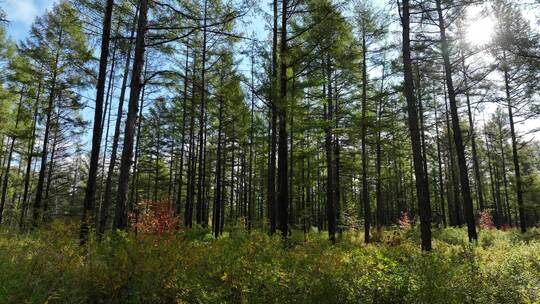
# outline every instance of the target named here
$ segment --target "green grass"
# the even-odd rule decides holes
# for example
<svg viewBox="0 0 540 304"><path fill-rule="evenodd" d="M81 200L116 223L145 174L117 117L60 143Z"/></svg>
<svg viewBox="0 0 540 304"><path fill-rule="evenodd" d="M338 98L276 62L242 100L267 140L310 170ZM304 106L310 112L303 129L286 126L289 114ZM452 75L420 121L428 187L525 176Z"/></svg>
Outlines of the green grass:
<svg viewBox="0 0 540 304"><path fill-rule="evenodd" d="M0 303L350 303L540 303L540 231L536 229L522 235L515 231L480 231L479 246L473 247L466 242L466 230L450 228L434 231L433 252L424 254L419 250L418 231L388 231L377 237L381 242L366 246L362 243L363 234L350 232L342 235L335 247L329 244L325 233L309 233L306 243L301 232L297 232L285 243L278 237L270 237L260 232L247 233L236 230L215 241L206 230L199 229L167 237L121 235L113 238L107 237L101 245L92 240L86 250L79 249L76 239L76 227L55 223L49 229L23 235L4 230L0 233Z"/></svg>

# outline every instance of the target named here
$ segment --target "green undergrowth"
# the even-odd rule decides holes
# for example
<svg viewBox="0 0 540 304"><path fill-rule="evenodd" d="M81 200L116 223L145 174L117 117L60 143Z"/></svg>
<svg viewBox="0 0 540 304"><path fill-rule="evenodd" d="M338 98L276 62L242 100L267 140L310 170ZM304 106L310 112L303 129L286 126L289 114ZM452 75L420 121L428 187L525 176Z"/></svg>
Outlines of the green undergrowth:
<svg viewBox="0 0 540 304"><path fill-rule="evenodd" d="M92 239L86 248L78 247L75 227L55 222L50 228L26 234L2 230L0 236L0 303L540 303L540 232L533 229L523 236L515 231L480 230L478 246L468 245L466 230L451 228L433 231L433 252L427 253L419 251L418 230L392 230L376 234L376 243L365 246L362 233L347 232L340 236L336 245L329 244L326 233L311 232L304 238L303 232L295 232L287 241L256 231L249 234L238 228L215 240L208 231L200 228L166 237L147 236L109 235L99 244Z"/></svg>

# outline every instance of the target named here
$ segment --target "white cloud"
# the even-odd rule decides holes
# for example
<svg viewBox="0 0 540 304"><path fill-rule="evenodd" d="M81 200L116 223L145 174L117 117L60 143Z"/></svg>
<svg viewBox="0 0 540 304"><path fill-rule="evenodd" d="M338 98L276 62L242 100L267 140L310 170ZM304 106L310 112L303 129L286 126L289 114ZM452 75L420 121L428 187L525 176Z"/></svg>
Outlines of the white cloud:
<svg viewBox="0 0 540 304"><path fill-rule="evenodd" d="M0 7L6 14L7 19L10 21L7 27L8 36L15 40L20 40L26 37L32 24L37 16L44 14L46 10L51 9L53 5L57 0L0 0Z"/></svg>
<svg viewBox="0 0 540 304"><path fill-rule="evenodd" d="M15 22L19 22L26 25L30 25L34 20L34 18L40 13L36 4L33 0L3 0L2 6L7 16L8 20Z"/></svg>

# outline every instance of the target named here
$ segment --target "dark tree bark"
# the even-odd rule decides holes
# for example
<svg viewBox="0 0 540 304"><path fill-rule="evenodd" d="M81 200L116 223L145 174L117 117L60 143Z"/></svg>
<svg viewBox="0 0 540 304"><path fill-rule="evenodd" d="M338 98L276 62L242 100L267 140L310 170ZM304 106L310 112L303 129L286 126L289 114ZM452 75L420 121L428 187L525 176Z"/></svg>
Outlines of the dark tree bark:
<svg viewBox="0 0 540 304"><path fill-rule="evenodd" d="M230 186L230 190L229 203L230 207L229 218L229 222L233 222L234 212L234 196L235 182L234 178L235 174L234 175L235 167L235 128L234 121L232 127L231 149L231 165Z"/></svg>
<svg viewBox="0 0 540 304"><path fill-rule="evenodd" d="M384 206L382 190L381 165L382 165L382 145L381 140L382 118L383 113L384 109L384 95L385 67L383 62L381 80L381 84L379 92L380 96L381 96L378 101L377 112L377 126L376 149L376 175L377 179L376 184L376 195L377 217L377 229L380 231L385 224L385 214L386 212Z"/></svg>
<svg viewBox="0 0 540 304"><path fill-rule="evenodd" d="M136 122L135 149L135 154L133 162L133 171L131 180L132 184L127 206L127 212L131 212L135 208L138 206L139 198L138 192L139 186L139 171L138 169L140 153L140 141L142 124L144 119L143 112L144 107L145 95L146 86L143 83L140 95L140 102L137 116L138 118ZM143 79L146 74L146 65L145 67L143 75ZM136 221L138 218L138 212L137 210ZM145 191L147 195L150 191Z"/></svg>
<svg viewBox="0 0 540 304"><path fill-rule="evenodd" d="M328 226L328 232L330 241L334 244L336 241L335 235L336 231L336 222L334 201L335 197L335 176L334 157L333 153L334 151L332 133L333 135L333 115L334 111L333 106L332 90L331 71L331 64L329 54L326 57L326 86L323 90L323 95L326 95L325 113L326 126L325 129L325 139L326 161L327 172L326 185L327 183L326 192L326 210ZM326 94L324 92L326 87Z"/></svg>
<svg viewBox="0 0 540 304"><path fill-rule="evenodd" d="M451 226L462 226L461 215L461 201L459 193L459 187L458 178L456 175L456 169L454 154L454 146L452 140L452 130L450 125L450 121L447 98L446 91L446 84L444 84L445 119L446 123L447 137L448 153L447 153L449 165L449 171L447 175L451 175L450 183L451 181L453 195L453 199L448 198L448 208L450 223ZM449 196L450 194L449 190L448 192ZM453 200L453 206L451 205Z"/></svg>
<svg viewBox="0 0 540 304"><path fill-rule="evenodd" d="M222 187L220 201L221 199L221 208L219 226L219 234L222 235L224 230L225 216L227 206L226 203L226 195L225 197L226 189L225 191L226 183L226 173L227 171L225 167L226 167L226 151L223 153L225 154L222 160L223 163L221 173ZM226 150L226 145L227 139L225 138L224 137L222 145L224 145L224 149Z"/></svg>
<svg viewBox="0 0 540 304"><path fill-rule="evenodd" d="M289 101L290 105L289 122L289 192L288 211L289 215L288 220L290 225L294 226L295 221L294 214L295 209L293 204L294 188L293 182L294 180L294 107L295 85L295 77L293 74L292 80L292 84L291 97ZM291 233L291 231L288 232Z"/></svg>
<svg viewBox="0 0 540 304"><path fill-rule="evenodd" d="M362 34L362 90L361 129L361 144L362 166L362 199L364 215L364 240L366 244L370 242L371 209L369 197L368 174L368 169L367 146L366 140L367 136L367 87L368 83L367 74L367 50L365 29L365 25L363 25ZM364 19L361 23L365 23Z"/></svg>
<svg viewBox="0 0 540 304"><path fill-rule="evenodd" d="M404 89L407 102L408 122L411 139L413 156L413 162L415 177L416 190L418 198L418 203L421 225L422 250L427 251L431 251L431 212L429 191L424 170L422 153L421 148L421 144L420 131L418 125L418 117L415 100L410 46L410 17L409 0L403 0L401 14L401 18L403 30L402 35L403 46L402 50L403 54L404 74Z"/></svg>
<svg viewBox="0 0 540 304"><path fill-rule="evenodd" d="M4 172L5 161L7 157L8 156L4 155L8 151L4 151L4 146L8 143L4 142L6 141L5 137L7 137L3 134L2 133L0 140L0 181L3 180L3 176Z"/></svg>
<svg viewBox="0 0 540 304"><path fill-rule="evenodd" d="M178 191L176 199L176 206L175 211L178 216L181 212L182 206L182 195L184 166L185 144L186 127L187 107L188 81L189 59L189 46L186 42L186 44L185 72L183 93L182 114L181 141L180 156L180 163L178 175Z"/></svg>
<svg viewBox="0 0 540 304"><path fill-rule="evenodd" d="M424 116L423 103L421 89L421 84L420 71L419 70L418 81L418 112L419 116L421 137L422 149L423 162L425 178L426 183L429 190L429 176L427 154L427 147L425 139L425 129Z"/></svg>
<svg viewBox="0 0 540 304"><path fill-rule="evenodd" d="M209 184L207 180L208 179L207 168L208 151L206 143L207 143L207 135L208 137L207 126L208 112L205 114L204 121L203 141L204 147L203 151L202 174L202 183L201 187L202 194L202 198L200 206L201 210L201 222L202 226L206 228L208 225L208 206L206 198L208 195L208 191L206 191L210 188L206 186Z"/></svg>
<svg viewBox="0 0 540 304"><path fill-rule="evenodd" d="M56 121L54 125L55 130L54 131L54 135L52 143L51 156L48 165L45 192L43 208L43 222L50 220L49 214L47 213L49 208L49 196L51 183L52 181L53 173L55 166L56 155L59 133L61 132L59 128L59 124L60 114L58 109L56 116Z"/></svg>
<svg viewBox="0 0 540 304"><path fill-rule="evenodd" d="M248 224L245 221L246 214L245 209L246 196L245 177L246 170L245 157L245 153L243 150L242 152L239 159L240 165L240 171L239 173L237 189L238 189L237 208L237 215L243 219L244 220L244 224Z"/></svg>
<svg viewBox="0 0 540 304"><path fill-rule="evenodd" d="M522 233L525 233L527 229L526 219L523 198L522 182L521 177L520 166L515 128L514 121L513 107L511 98L510 89L509 73L506 60L506 53L504 53L504 77L506 100L508 109L508 113L510 129L511 140L512 146L512 153L514 168L516 188L516 192L519 214L520 229Z"/></svg>
<svg viewBox="0 0 540 304"><path fill-rule="evenodd" d="M31 168L34 150L35 140L36 134L38 113L39 107L42 84L40 80L38 87L34 108L33 118L32 125L32 133L27 152L26 167L24 183L23 197L21 210L19 224L19 228L22 229L24 228L24 220L27 212L28 206L28 198L30 182L32 172Z"/></svg>
<svg viewBox="0 0 540 304"><path fill-rule="evenodd" d="M273 27L272 50L272 82L270 103L269 107L270 121L269 119L270 127L269 154L267 194L269 223L270 235L274 234L276 230L277 216L276 193L276 157L277 135L277 89L278 85L277 80L277 54L278 24L278 7L277 0L273 0Z"/></svg>
<svg viewBox="0 0 540 304"><path fill-rule="evenodd" d="M205 136L206 114L205 116L206 98L206 88L205 86L207 46L207 31L206 27L207 21L207 11L208 7L207 0L205 0L204 3L203 33L202 56L201 81L201 97L199 111L199 124L198 141L199 139L198 148L198 156L197 197L196 220L197 224L203 224L203 211L204 209L203 194L205 170L204 158L205 144L206 144L204 140Z"/></svg>
<svg viewBox="0 0 540 304"><path fill-rule="evenodd" d="M223 109L224 105L223 96L219 96L219 105L218 128L217 150L216 153L216 177L215 186L213 218L213 229L215 238L219 237L221 230L221 216L223 204L222 199L222 188L223 190L222 181L222 133ZM223 75L221 75L221 84L223 84ZM251 228L250 226L247 227Z"/></svg>
<svg viewBox="0 0 540 304"><path fill-rule="evenodd" d="M248 212L247 221L248 231L251 231L253 223L253 204L254 204L252 195L253 171L253 156L254 134L254 86L254 50L252 50L251 61L251 92L250 119L249 142L249 161L248 168L249 172L248 181Z"/></svg>
<svg viewBox="0 0 540 304"><path fill-rule="evenodd" d="M89 172L83 205L83 210L80 231L80 246L86 244L88 237L88 233L90 222L89 216L92 212L95 201L96 183L97 174L99 167L99 161L102 132L103 107L105 84L107 76L107 69L111 28L113 6L114 0L107 0L105 9L105 13L103 21L103 26L100 61L98 79L96 89L96 97L94 119L91 154L90 155Z"/></svg>
<svg viewBox="0 0 540 304"><path fill-rule="evenodd" d="M107 174L107 177L105 185L104 198L100 211L100 218L97 233L99 239L104 232L108 221L109 213L112 197L113 180L114 170L116 165L118 145L120 136L125 96L129 72L129 66L131 62L132 49L131 45L126 52L126 56L122 82L118 105L115 127L112 144L111 152ZM130 37L132 41L135 35L138 12L139 8L137 7L131 29Z"/></svg>
<svg viewBox="0 0 540 304"><path fill-rule="evenodd" d="M98 204L94 204L95 214L95 220L96 232L99 238L99 229L101 218L100 214L103 207L103 203L104 187L103 185L105 177L105 173L108 143L110 127L111 120L112 104L112 100L114 89L113 90L115 77L114 76L116 65L116 53L118 44L116 42L113 48L111 67L109 74L109 78L105 102L105 110L103 114L103 122L104 124L105 118L107 115L107 120L106 127L104 149L102 163L101 167L100 190L99 189L100 196Z"/></svg>
<svg viewBox="0 0 540 304"><path fill-rule="evenodd" d="M305 161L306 161L304 156L302 156L300 162L301 160L301 203L300 218L302 226L302 228L304 236L304 241L306 241L307 233L307 226L306 219L307 215L306 200L306 190L307 190L307 201L309 201L309 192L310 191L306 189L306 182ZM308 160L308 164L309 166L309 162Z"/></svg>
<svg viewBox="0 0 540 304"><path fill-rule="evenodd" d="M478 157L476 142L476 137L474 123L471 108L470 101L470 97L468 83L468 77L465 64L465 59L463 54L461 51L461 63L464 82L466 102L467 104L467 108L469 127L469 135L471 140L472 156L476 184L478 197L478 202L480 211L483 211L485 207L483 188L479 162Z"/></svg>
<svg viewBox="0 0 540 304"><path fill-rule="evenodd" d="M507 223L511 226L513 225L511 213L509 204L510 204L508 189L508 181L506 163L506 155L504 139L503 127L501 123L498 123L497 128L498 126L498 132L497 143L500 150L500 162L502 174L503 182L503 187L505 200L505 204L504 209L506 209L507 219ZM501 180L499 177L498 166L496 166L497 177L497 181Z"/></svg>
<svg viewBox="0 0 540 304"><path fill-rule="evenodd" d="M32 223L32 227L36 228L40 220L43 196L43 191L45 179L45 175L48 152L48 143L50 134L51 122L51 118L54 105L54 100L57 93L56 90L58 73L58 69L54 68L51 80L50 89L46 114L45 130L44 134L43 143L41 154L41 162L37 185L36 188L36 194L33 207ZM56 50L54 66L58 67L60 55L60 50ZM62 34L57 39L58 45L62 45Z"/></svg>
<svg viewBox="0 0 540 304"><path fill-rule="evenodd" d="M130 95L127 115L124 133L125 133L120 168L119 182L117 196L117 200L115 212L114 229L126 230L128 224L127 211L127 207L129 178L132 162L135 126L137 118L139 94L141 83L141 76L144 63L145 41L148 6L148 0L141 0L140 4L138 20L137 33L135 44L135 50L134 59L130 89Z"/></svg>
<svg viewBox="0 0 540 304"><path fill-rule="evenodd" d="M486 152L488 163L489 174L491 187L492 197L494 204L494 208L495 212L494 221L497 229L501 228L502 221L501 210L501 205L500 190L498 178L493 176L499 174L495 172L492 159L491 154L492 156L492 145L491 141L488 136L485 124L484 127L484 137L486 148Z"/></svg>
<svg viewBox="0 0 540 304"><path fill-rule="evenodd" d="M282 0L281 27L281 39L280 52L281 56L280 69L280 96L278 109L279 124L278 147L278 205L279 229L285 238L288 232L288 203L289 199L288 170L288 163L287 122L287 86L288 82L287 75L287 60L288 56L287 35L288 0Z"/></svg>
<svg viewBox="0 0 540 304"><path fill-rule="evenodd" d="M2 191L0 203L0 225L3 220L3 213L5 205L6 200L7 190L9 180L11 165L12 158L17 137L16 135L12 135L7 159L7 163L4 176L3 175L2 187ZM23 100L24 96L24 88L20 93L20 97L19 102L17 107L17 111L15 125L15 129L17 129L19 124L22 105Z"/></svg>
<svg viewBox="0 0 540 304"><path fill-rule="evenodd" d="M467 166L465 155L465 150L462 138L457 107L456 95L453 84L452 75L452 68L450 60L449 48L446 33L446 27L441 6L441 0L436 0L441 43L442 54L444 63L445 77L448 93L452 122L453 134L458 162L461 191L463 198L463 212L467 224L469 241L473 242L477 240L477 235L474 216Z"/></svg>
<svg viewBox="0 0 540 304"><path fill-rule="evenodd" d="M187 175L188 179L187 184L187 196L186 200L184 217L185 221L185 226L190 228L192 227L193 217L195 182L196 157L195 154L195 138L194 134L195 130L195 120L196 78L196 72L195 74L196 67L197 55L194 51L193 58L193 69L192 94L190 110L190 123L189 132L190 140L188 152L188 170Z"/></svg>
<svg viewBox="0 0 540 304"><path fill-rule="evenodd" d="M444 191L443 174L442 163L440 143L439 128L439 123L437 112L438 106L436 103L434 106L435 123L436 139L437 158L438 164L438 169L439 195L441 212L442 222L444 227L448 226L447 225L445 210Z"/></svg>
<svg viewBox="0 0 540 304"><path fill-rule="evenodd" d="M154 170L155 170L154 182L154 186L153 201L156 202L158 201L158 196L159 176L160 170L159 166L161 146L161 131L160 133L161 127L161 122L160 115L158 112L157 116L155 128L156 144L156 155L155 166Z"/></svg>
<svg viewBox="0 0 540 304"><path fill-rule="evenodd" d="M340 141L339 134L334 130L334 168L335 181L334 190L334 204L336 223L336 229L338 233L342 233L341 222L341 197L342 193L341 188L341 162L340 155L341 157ZM334 116L335 130L339 129L339 120L340 116L338 95L337 84L337 80L335 76L335 70L334 72L334 91L333 95L334 101Z"/></svg>

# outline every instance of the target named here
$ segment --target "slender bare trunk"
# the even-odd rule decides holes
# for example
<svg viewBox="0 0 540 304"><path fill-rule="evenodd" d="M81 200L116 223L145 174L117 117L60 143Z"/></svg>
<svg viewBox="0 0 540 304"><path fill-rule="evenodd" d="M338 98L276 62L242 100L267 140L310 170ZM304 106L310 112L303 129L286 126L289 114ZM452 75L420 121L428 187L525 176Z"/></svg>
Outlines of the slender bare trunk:
<svg viewBox="0 0 540 304"><path fill-rule="evenodd" d="M429 192L425 175L421 147L421 140L420 131L418 125L418 117L415 99L410 46L410 21L409 0L403 0L402 9L402 25L403 29L402 36L403 46L402 50L403 54L405 91L405 95L407 102L408 121L412 147L416 189L418 200L418 205L421 224L421 228L422 250L431 251L431 210Z"/></svg>
<svg viewBox="0 0 540 304"><path fill-rule="evenodd" d="M145 42L146 29L148 5L148 0L141 0L140 4L138 20L137 33L135 45L135 51L130 90L130 96L128 106L128 110L124 134L125 132L120 168L119 182L117 196L117 200L115 212L114 228L122 230L126 229L128 224L127 211L127 204L129 189L129 178L132 162L135 127L137 118L139 95L141 83L141 76L144 64Z"/></svg>

